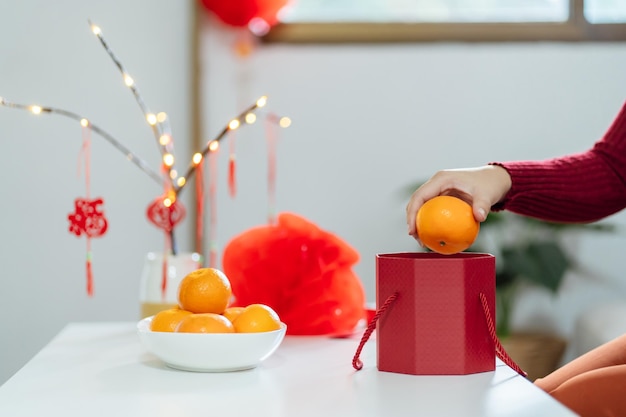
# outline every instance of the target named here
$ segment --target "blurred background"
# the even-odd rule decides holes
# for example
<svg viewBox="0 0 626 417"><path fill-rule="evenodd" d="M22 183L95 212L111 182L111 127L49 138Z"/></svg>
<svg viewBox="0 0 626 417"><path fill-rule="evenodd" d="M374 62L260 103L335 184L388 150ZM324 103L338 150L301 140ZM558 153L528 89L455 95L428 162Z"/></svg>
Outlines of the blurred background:
<svg viewBox="0 0 626 417"><path fill-rule="evenodd" d="M542 159L585 150L605 133L626 98L626 45L621 41L596 42L548 41L465 42L461 40L397 42L254 42L251 52L244 56L235 50L243 30L228 26L195 1L136 0L103 2L70 0L57 1L27 0L0 4L0 97L16 102L64 108L88 117L158 169L159 155L149 128L117 69L89 28L88 19L99 25L111 47L133 77L148 105L155 111L166 111L171 121L178 161L187 161L198 146L216 135L232 118L262 95L268 95L268 110L292 118L292 126L277 133L275 210L298 213L349 242L362 256L355 268L370 301L375 301L375 257L377 253L421 250L406 233L405 208L410 186L424 180L439 169L475 166L499 160ZM144 210L162 189L110 145L93 134L91 165L91 195L104 197L109 229L105 236L92 240L95 295L88 298L85 289L85 239L69 234L67 218L75 198L85 195L85 180L77 174L82 137L79 124L65 118L0 107L0 132L5 176L0 225L0 290L4 319L0 321L0 384L18 370L66 324L75 321L133 321L139 319L139 279L147 252L163 250L164 234L147 221ZM558 295L530 291L516 314L519 328L540 324L568 337L576 319L591 306L626 297L623 258L625 213L605 220L618 226L618 233L579 235L570 245L582 270L569 273ZM268 192L268 148L262 123L240 129L236 137L237 193L233 199L227 189L228 151L220 152L216 179L215 226L210 234L206 221L204 249L214 244L219 254L231 238L250 228L266 223L271 201ZM183 196L190 215L176 232L180 252L194 251L193 192Z"/></svg>

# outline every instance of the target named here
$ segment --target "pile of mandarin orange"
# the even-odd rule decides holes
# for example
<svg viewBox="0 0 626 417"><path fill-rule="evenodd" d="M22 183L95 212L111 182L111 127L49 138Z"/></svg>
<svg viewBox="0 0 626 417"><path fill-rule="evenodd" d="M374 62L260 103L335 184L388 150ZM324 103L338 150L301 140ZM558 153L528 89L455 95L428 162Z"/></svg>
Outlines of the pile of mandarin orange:
<svg viewBox="0 0 626 417"><path fill-rule="evenodd" d="M157 332L206 333L248 333L274 331L280 329L281 323L278 314L269 306L262 304L252 304L245 307L229 307L232 294L230 282L223 272L214 268L202 268L188 274L181 282L178 289L178 307L161 311L154 315L151 322L150 329Z"/></svg>

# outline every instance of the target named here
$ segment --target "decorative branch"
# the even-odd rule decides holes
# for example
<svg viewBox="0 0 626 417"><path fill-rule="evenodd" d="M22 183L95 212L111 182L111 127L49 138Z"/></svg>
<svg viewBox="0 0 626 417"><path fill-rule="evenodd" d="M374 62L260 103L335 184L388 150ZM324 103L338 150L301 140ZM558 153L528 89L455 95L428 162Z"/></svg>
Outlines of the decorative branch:
<svg viewBox="0 0 626 417"><path fill-rule="evenodd" d="M87 20L93 33L98 39L109 56L122 74L125 85L130 89L146 120L150 126L162 156L163 164L167 170L169 182L173 185L173 178L172 172L174 163L173 154L173 145L172 134L169 124L164 124L167 119L165 113L160 113L156 115L152 113L144 101L134 80L114 53L104 38L100 27Z"/></svg>
<svg viewBox="0 0 626 417"><path fill-rule="evenodd" d="M267 97L262 95L254 104L250 106L233 119L220 131L216 137L208 142L203 150L193 155L192 159L186 172L182 179L176 186L174 191L178 196L195 172L198 166L203 160L209 152L216 151L219 147L219 142L226 137L229 132L237 129L243 124L253 124L257 118L254 112L258 109L264 107L267 103ZM279 117L271 112L267 117L270 122L276 123L281 127L286 128L290 126L291 121L287 116Z"/></svg>
<svg viewBox="0 0 626 417"><path fill-rule="evenodd" d="M219 147L219 143L226 135L229 131L234 130L240 127L242 122L253 123L256 118L253 120L249 116L246 120L246 116L250 114L255 110L264 106L267 102L267 96L263 96L254 103L229 122L213 140L208 141L205 147L202 151L198 152L193 155L186 173L181 177L185 180L178 184L175 189L176 193L180 193L195 172L198 166L210 151L216 151Z"/></svg>
<svg viewBox="0 0 626 417"><path fill-rule="evenodd" d="M219 147L219 142L226 136L229 131L237 129L243 124L253 124L257 118L255 112L266 105L267 97L263 96L232 120L220 132L215 139L208 141L204 149L194 154L184 176L178 176L174 168L173 141L170 124L165 113L154 114L150 112L141 95L133 79L128 73L112 51L103 37L101 29L89 21L92 31L97 37L108 54L122 74L126 86L130 88L146 120L151 127L162 155L161 166L165 168L163 173L153 170L149 165L103 129L76 113L64 109L34 105L26 105L7 101L0 96L0 106L26 110L36 115L43 113L58 114L80 122L82 127L90 127L92 131L101 136L121 152L134 164L158 184L165 187L165 192L161 200L155 200L165 209L174 209L178 196L209 152L215 152ZM268 120L285 128L289 126L291 122L289 118L285 117L280 118L273 114L269 114ZM177 252L173 231L173 224L164 229L169 233L173 254ZM167 170L167 181L165 176Z"/></svg>
<svg viewBox="0 0 626 417"><path fill-rule="evenodd" d="M126 159L134 164L158 184L162 185L162 175L151 168L148 164L109 133L97 125L94 124L86 118L76 113L64 109L34 105L27 105L8 101L0 96L0 106L19 109L28 111L35 115L39 115L43 113L57 114L77 121L84 127L88 126L96 133L106 140L117 149L125 155ZM198 166L209 152L218 150L219 142L224 139L229 131L237 129L243 124L253 124L256 120L256 115L254 111L265 106L267 102L267 97L263 96L235 118L230 121L228 125L224 127L214 139L208 141L206 147L202 150L193 155L187 171L184 176L177 178L177 182L173 191L176 196L180 193L187 183L189 178L193 176ZM273 114L269 114L268 117L272 122L278 123L281 127L285 128L289 126L291 122L289 118L285 117L279 117Z"/></svg>
<svg viewBox="0 0 626 417"><path fill-rule="evenodd" d="M27 105L10 102L0 96L0 105L7 107L20 109L29 111L36 115L44 113L58 114L77 121L84 127L89 126L95 132L106 140L126 156L127 159L134 164L151 178L159 184L162 184L162 175L154 170L142 159L107 132L87 119L73 112L66 110L57 108L34 105Z"/></svg>
<svg viewBox="0 0 626 417"><path fill-rule="evenodd" d="M165 114L160 112L157 116L151 113L141 95L133 79L126 70L121 62L112 51L102 34L101 28L89 21L92 31L97 37L107 53L122 74L126 86L130 88L147 121L152 128L160 148L164 167L166 167L169 179L172 185L175 198L181 192L190 177L194 174L197 167L209 152L217 150L219 143L229 131L239 128L243 123L252 124L256 119L255 110L264 107L268 101L266 95L259 98L255 103L229 122L227 126L221 131L215 139L208 141L206 146L201 152L194 154L185 175L177 177L174 169L173 143L170 127ZM273 117L282 127L286 127L290 124L290 120L284 117L280 119Z"/></svg>

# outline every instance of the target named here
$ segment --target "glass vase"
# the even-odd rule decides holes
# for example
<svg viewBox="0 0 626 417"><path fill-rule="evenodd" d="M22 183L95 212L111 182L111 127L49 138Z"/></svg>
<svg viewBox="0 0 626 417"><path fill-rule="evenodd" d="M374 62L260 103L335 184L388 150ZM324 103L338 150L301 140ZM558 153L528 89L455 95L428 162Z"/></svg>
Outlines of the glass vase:
<svg viewBox="0 0 626 417"><path fill-rule="evenodd" d="M140 307L140 314L141 318L149 317L160 311L174 307L178 304L177 300L178 286L181 281L188 273L201 268L201 256L197 253L182 253L174 255L153 252L149 252L145 258L140 281L140 291L139 295Z"/></svg>

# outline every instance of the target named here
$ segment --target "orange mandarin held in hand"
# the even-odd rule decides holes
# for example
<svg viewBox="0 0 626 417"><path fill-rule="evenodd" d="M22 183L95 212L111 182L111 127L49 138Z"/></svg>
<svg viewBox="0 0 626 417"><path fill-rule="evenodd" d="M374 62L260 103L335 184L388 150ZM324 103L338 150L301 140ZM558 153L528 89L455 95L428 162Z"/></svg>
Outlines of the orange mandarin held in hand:
<svg viewBox="0 0 626 417"><path fill-rule="evenodd" d="M471 246L478 235L480 224L474 217L471 205L457 197L449 196L437 196L424 203L420 208L416 217L416 225L419 239L423 245L435 252L448 255L462 252Z"/></svg>

